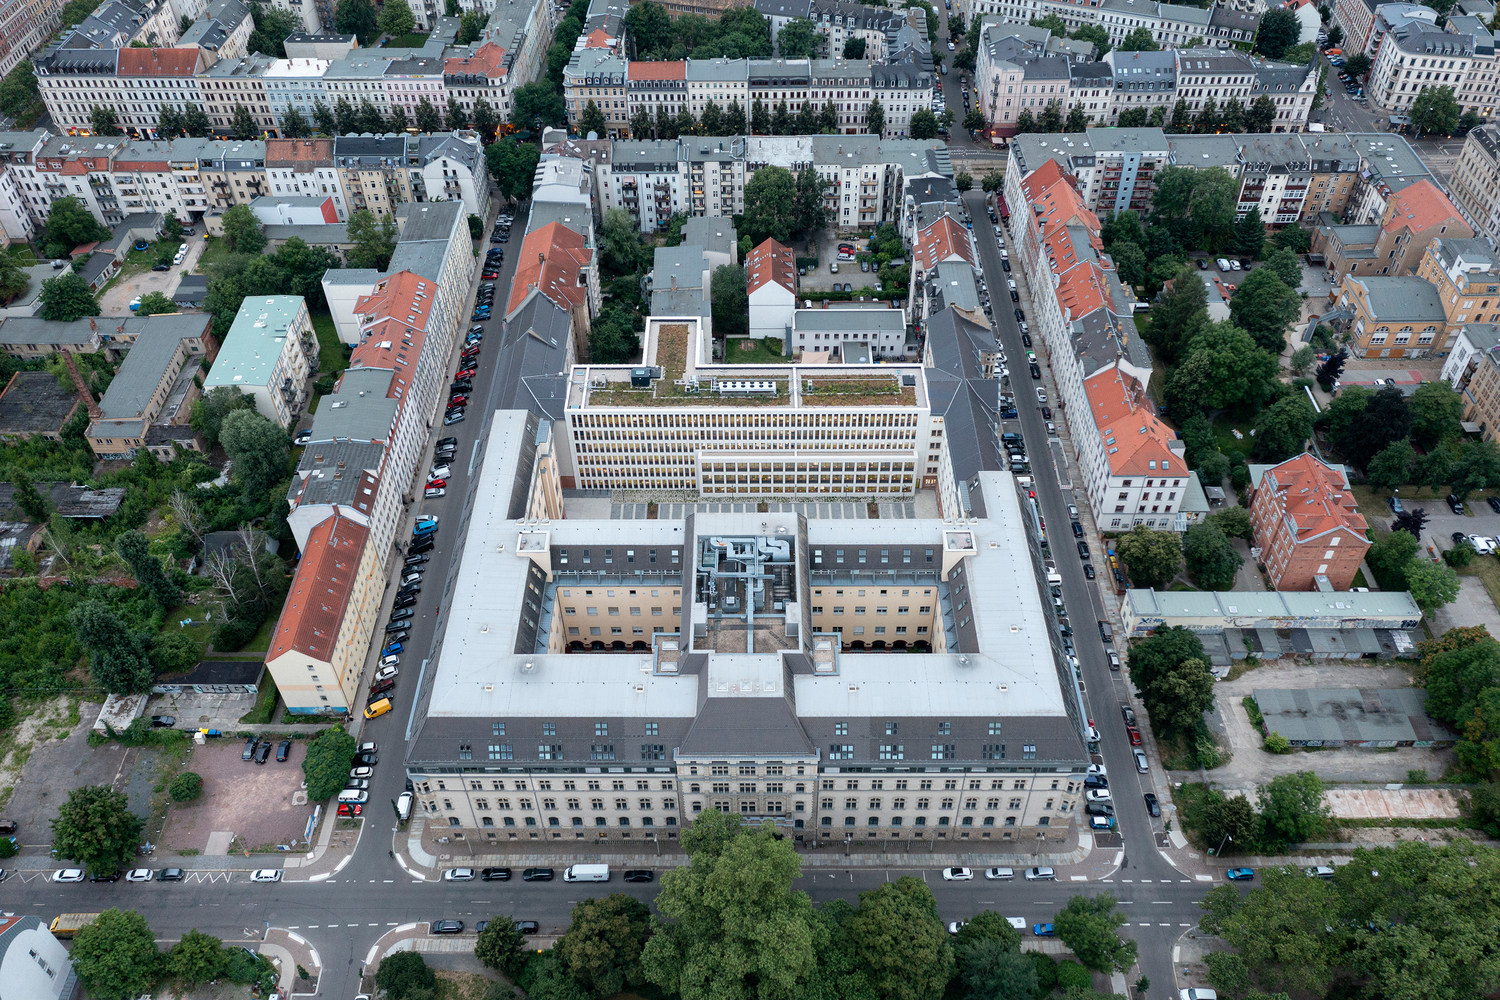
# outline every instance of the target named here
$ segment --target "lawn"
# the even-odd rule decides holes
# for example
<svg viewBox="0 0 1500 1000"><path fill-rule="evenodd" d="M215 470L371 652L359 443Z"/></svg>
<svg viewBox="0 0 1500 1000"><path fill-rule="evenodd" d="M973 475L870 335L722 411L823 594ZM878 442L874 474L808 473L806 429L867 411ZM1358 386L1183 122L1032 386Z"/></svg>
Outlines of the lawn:
<svg viewBox="0 0 1500 1000"><path fill-rule="evenodd" d="M394 37L389 40L389 46L394 47L421 48L429 38L428 34L422 33L410 33L405 35Z"/></svg>
<svg viewBox="0 0 1500 1000"><path fill-rule="evenodd" d="M745 338L733 338L726 341L726 362L742 364L785 364L789 360L782 355L782 341L775 338L767 338L763 340L756 340Z"/></svg>
<svg viewBox="0 0 1500 1000"><path fill-rule="evenodd" d="M311 319L319 345L319 373L336 373L341 371L348 365L345 359L344 346L337 334L335 324L329 313L312 314Z"/></svg>
<svg viewBox="0 0 1500 1000"><path fill-rule="evenodd" d="M1221 413L1212 422L1216 438L1221 452L1232 459L1234 452L1239 452L1249 459L1254 440L1248 435L1254 421L1235 422L1228 413ZM1239 430L1243 437L1237 440L1231 430Z"/></svg>
<svg viewBox="0 0 1500 1000"><path fill-rule="evenodd" d="M279 611L268 615L265 621L255 635L239 653L242 655L252 653L263 653L269 650L270 641L279 617Z"/></svg>
<svg viewBox="0 0 1500 1000"><path fill-rule="evenodd" d="M231 253L225 240L221 237L207 236L206 245L196 263L194 271L199 274L209 274L213 265L226 257Z"/></svg>
<svg viewBox="0 0 1500 1000"><path fill-rule="evenodd" d="M32 249L28 244L22 243L10 246L6 251L23 266L32 266L39 262Z"/></svg>
<svg viewBox="0 0 1500 1000"><path fill-rule="evenodd" d="M184 632L194 641L198 649L198 658L203 659L218 623L205 621L204 617L208 609L202 606L185 604L179 604L171 609L166 615L163 631L176 630ZM189 618L193 619L194 624L181 628L178 623Z"/></svg>

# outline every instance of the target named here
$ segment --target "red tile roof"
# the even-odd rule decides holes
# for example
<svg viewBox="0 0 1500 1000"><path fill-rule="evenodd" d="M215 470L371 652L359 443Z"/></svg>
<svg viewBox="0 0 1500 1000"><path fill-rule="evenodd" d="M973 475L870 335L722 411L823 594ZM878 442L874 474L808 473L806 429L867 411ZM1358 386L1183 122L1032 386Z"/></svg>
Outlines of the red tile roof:
<svg viewBox="0 0 1500 1000"><path fill-rule="evenodd" d="M270 163L288 163L301 161L318 162L331 162L334 154L334 143L332 139L305 138L307 139L266 139L266 160Z"/></svg>
<svg viewBox="0 0 1500 1000"><path fill-rule="evenodd" d="M197 48L124 48L119 51L117 75L121 77L191 77L196 73L201 53Z"/></svg>
<svg viewBox="0 0 1500 1000"><path fill-rule="evenodd" d="M1257 492L1268 487L1272 490L1271 500L1276 501L1282 516L1291 520L1294 527L1293 533L1296 543L1308 542L1340 529L1347 529L1363 539L1368 526L1365 517L1357 511L1354 497L1344 476L1336 469L1312 455L1305 453L1266 470L1262 475Z"/></svg>
<svg viewBox="0 0 1500 1000"><path fill-rule="evenodd" d="M1454 205L1432 181L1423 179L1409 185L1398 193L1391 201L1383 228L1389 230L1404 228L1417 232L1440 225L1449 220L1458 220L1458 224L1464 228L1468 228Z"/></svg>
<svg viewBox="0 0 1500 1000"><path fill-rule="evenodd" d="M966 261L972 266L979 267L970 231L950 216L945 215L918 232L913 249L913 257L918 268L924 271L932 269L940 262L957 258Z"/></svg>
<svg viewBox="0 0 1500 1000"><path fill-rule="evenodd" d="M425 339L426 325L437 289L433 281L409 271L401 271L379 282L372 293L356 300L353 312L360 320L362 341L351 354L351 366L386 369L401 367L408 373L414 371ZM395 394L399 386L394 380L389 394Z"/></svg>
<svg viewBox="0 0 1500 1000"><path fill-rule="evenodd" d="M1053 232L1058 228L1076 223L1081 224L1092 233L1097 233L1101 227L1098 218L1089 208L1075 186L1075 179L1064 172L1057 160L1049 160L1024 179L1022 185L1031 207L1028 214L1030 219L1044 234Z"/></svg>
<svg viewBox="0 0 1500 1000"><path fill-rule="evenodd" d="M355 521L336 516L317 524L310 532L295 577L274 632L267 662L290 652L300 652L315 660L329 662L349 600L369 530Z"/></svg>
<svg viewBox="0 0 1500 1000"><path fill-rule="evenodd" d="M769 238L752 250L745 262L748 279L748 291L752 293L769 283L773 282L788 290L795 296L797 291L795 257L791 249Z"/></svg>
<svg viewBox="0 0 1500 1000"><path fill-rule="evenodd" d="M628 63L627 79L631 81L644 80L685 80L686 60L672 60L670 61L632 61Z"/></svg>
<svg viewBox="0 0 1500 1000"><path fill-rule="evenodd" d="M486 43L473 52L471 56L460 58L450 58L445 60L444 69L445 74L478 74L490 79L498 79L506 76L505 58L506 50L495 43Z"/></svg>
<svg viewBox="0 0 1500 1000"><path fill-rule="evenodd" d="M585 246L584 237L558 222L552 222L528 234L522 244L506 308L507 319L525 301L533 287L564 311L587 303L588 290L582 279L582 268L592 260L593 251Z"/></svg>
<svg viewBox="0 0 1500 1000"><path fill-rule="evenodd" d="M615 44L616 39L602 29L596 29L585 37L585 48L607 48Z"/></svg>
<svg viewBox="0 0 1500 1000"><path fill-rule="evenodd" d="M1187 475L1186 462L1168 446L1177 439L1176 433L1156 416L1140 381L1115 368L1099 371L1083 383L1094 427L1092 431L1085 429L1083 433L1097 433L1102 440L1111 476L1140 475L1163 472Z"/></svg>

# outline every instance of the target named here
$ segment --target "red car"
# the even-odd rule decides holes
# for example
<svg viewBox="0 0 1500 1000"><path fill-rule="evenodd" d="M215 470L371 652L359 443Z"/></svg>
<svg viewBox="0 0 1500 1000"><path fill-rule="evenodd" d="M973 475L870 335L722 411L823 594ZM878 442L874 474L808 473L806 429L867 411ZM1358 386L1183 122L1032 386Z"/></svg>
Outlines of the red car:
<svg viewBox="0 0 1500 1000"><path fill-rule="evenodd" d="M431 479L427 484L427 488L446 488L446 480L439 478Z"/></svg>
<svg viewBox="0 0 1500 1000"><path fill-rule="evenodd" d="M1127 727L1127 733L1131 746L1142 746L1142 738L1139 729L1134 727Z"/></svg>
<svg viewBox="0 0 1500 1000"><path fill-rule="evenodd" d="M343 817L356 817L362 815L362 804L356 803L340 803L338 807L338 816Z"/></svg>
<svg viewBox="0 0 1500 1000"><path fill-rule="evenodd" d="M499 271L486 271L481 274L482 280L494 280L499 278Z"/></svg>
<svg viewBox="0 0 1500 1000"><path fill-rule="evenodd" d="M465 368L455 373L454 380L456 381L471 378L473 377L477 370L473 368Z"/></svg>

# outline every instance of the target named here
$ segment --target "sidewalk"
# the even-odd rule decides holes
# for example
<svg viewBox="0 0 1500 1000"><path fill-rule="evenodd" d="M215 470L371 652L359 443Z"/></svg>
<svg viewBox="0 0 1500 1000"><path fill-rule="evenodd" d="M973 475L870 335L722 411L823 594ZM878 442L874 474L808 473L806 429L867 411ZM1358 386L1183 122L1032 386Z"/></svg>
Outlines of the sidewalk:
<svg viewBox="0 0 1500 1000"><path fill-rule="evenodd" d="M279 986L283 993L289 996L297 995L310 996L317 994L322 972L321 960L315 948L297 933L280 928L271 928L258 950L277 964L280 973ZM299 969L306 972L309 978L303 980L299 976Z"/></svg>

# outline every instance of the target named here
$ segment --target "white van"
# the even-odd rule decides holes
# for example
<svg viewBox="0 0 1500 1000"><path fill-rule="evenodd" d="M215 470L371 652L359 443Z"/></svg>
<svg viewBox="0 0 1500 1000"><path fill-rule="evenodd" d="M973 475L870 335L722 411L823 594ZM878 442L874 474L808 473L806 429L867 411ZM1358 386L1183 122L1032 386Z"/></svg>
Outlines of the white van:
<svg viewBox="0 0 1500 1000"><path fill-rule="evenodd" d="M350 789L345 789L339 793L337 802L342 803L356 803L361 804L368 801L368 792L364 790Z"/></svg>
<svg viewBox="0 0 1500 1000"><path fill-rule="evenodd" d="M413 795L409 792L403 792L396 801L396 809L399 821L406 822L410 817L413 800Z"/></svg>
<svg viewBox="0 0 1500 1000"><path fill-rule="evenodd" d="M581 864L568 867L564 872L563 876L564 882L604 882L610 880L610 872L607 864Z"/></svg>

